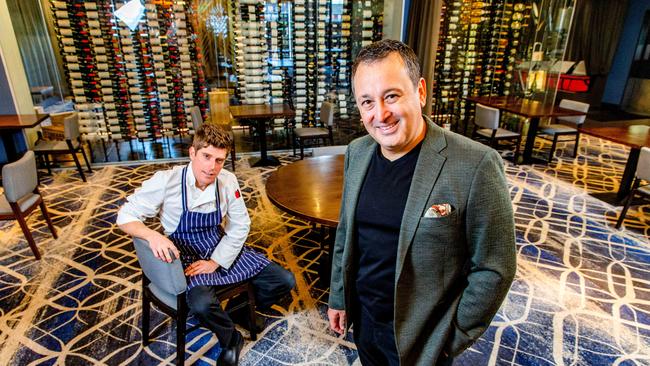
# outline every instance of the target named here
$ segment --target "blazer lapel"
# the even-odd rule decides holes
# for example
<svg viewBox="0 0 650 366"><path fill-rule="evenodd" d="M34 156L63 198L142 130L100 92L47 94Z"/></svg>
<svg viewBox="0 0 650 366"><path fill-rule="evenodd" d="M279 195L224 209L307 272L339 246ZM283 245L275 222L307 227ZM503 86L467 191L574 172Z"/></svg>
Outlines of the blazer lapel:
<svg viewBox="0 0 650 366"><path fill-rule="evenodd" d="M347 190L347 201L343 203L346 207L348 214L346 218L346 236L350 242L353 238L355 225L355 216L356 208L361 188L367 172L372 156L375 151L376 145L375 141L368 136L366 141L366 145L357 149L349 155L350 162L345 179L344 185ZM346 245L345 249L343 262L347 265L350 258L352 245Z"/></svg>
<svg viewBox="0 0 650 366"><path fill-rule="evenodd" d="M415 169L408 196L402 220L400 230L396 263L396 284L401 272L408 249L413 239L419 221L425 211L427 200L436 182L447 157L439 153L447 146L442 129L432 123L426 116L427 130Z"/></svg>

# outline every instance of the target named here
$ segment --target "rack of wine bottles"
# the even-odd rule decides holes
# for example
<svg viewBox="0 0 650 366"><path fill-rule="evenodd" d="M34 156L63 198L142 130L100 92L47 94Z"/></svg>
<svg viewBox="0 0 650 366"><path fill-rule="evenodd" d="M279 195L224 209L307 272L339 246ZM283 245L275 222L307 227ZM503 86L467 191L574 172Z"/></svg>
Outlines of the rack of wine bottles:
<svg viewBox="0 0 650 366"><path fill-rule="evenodd" d="M177 0L142 0L144 12L136 28L132 30L114 15L128 0L61 1L50 0L56 34L61 47L63 66L80 119L81 130L87 137L120 139L153 138L188 132L192 127L189 110L197 104L205 115L207 93L200 46L195 33L197 17L191 1ZM224 7L228 17L228 52L234 73L234 97L244 104L287 103L296 110L295 124L315 125L323 101L327 99L336 104L337 118L348 119L354 110L350 81L352 60L361 47L382 38L383 1L323 0L229 0Z"/></svg>
<svg viewBox="0 0 650 366"><path fill-rule="evenodd" d="M130 29L113 14L128 1L109 0L82 1L78 0L62 1L51 0L50 4L55 22L54 27L62 52L63 67L79 114L80 130L89 138L113 139L156 138L166 135L187 132L191 127L190 108L197 104L205 114L207 96L201 63L201 54L196 43L192 24L189 17L193 11L187 1L144 0L144 14L135 30Z"/></svg>
<svg viewBox="0 0 650 366"><path fill-rule="evenodd" d="M312 125L316 123L321 104L327 99L337 104L338 118L348 119L352 100L350 85L350 71L353 55L364 45L382 38L383 1L361 1L343 0L335 2L328 0L231 0L229 18L233 20L231 46L237 80L235 95L242 104L279 103L291 104L296 112L295 123L299 125Z"/></svg>
<svg viewBox="0 0 650 366"><path fill-rule="evenodd" d="M466 114L471 113L467 108L464 98L468 96L507 95L519 92L521 79L517 74L516 61L524 58L529 45L526 41L526 32L529 28L529 20L532 8L530 0L515 1L495 0L490 2L473 0L466 1L452 0L445 0L442 5L440 35L436 57L432 96L433 114L434 119L458 118L454 124L465 120Z"/></svg>

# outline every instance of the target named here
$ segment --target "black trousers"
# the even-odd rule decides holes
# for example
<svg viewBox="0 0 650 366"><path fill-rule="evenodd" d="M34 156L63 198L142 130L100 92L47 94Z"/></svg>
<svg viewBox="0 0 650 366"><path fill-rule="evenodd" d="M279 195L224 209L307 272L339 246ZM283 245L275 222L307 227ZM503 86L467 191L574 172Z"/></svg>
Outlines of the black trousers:
<svg viewBox="0 0 650 366"><path fill-rule="evenodd" d="M362 305L358 305L353 317L353 322L354 326L353 333L355 344L356 344L361 364L365 366L399 366L399 357L397 352L393 327L393 323L384 323L376 322L364 308Z"/></svg>
<svg viewBox="0 0 650 366"><path fill-rule="evenodd" d="M232 335L235 329L234 324L227 312L222 309L220 302L216 295L217 286L194 286L187 294L187 300L189 309L197 318L202 326L210 330L215 333L221 345L227 346L231 344ZM250 280L253 285L256 298L256 308L263 310L269 307L286 295L295 287L295 279L292 273L273 262Z"/></svg>
<svg viewBox="0 0 650 366"><path fill-rule="evenodd" d="M353 322L354 326L353 333L354 339L362 366L368 366L399 365L399 357L396 346L393 323L386 323L376 322L361 305L358 305L353 315ZM441 354L436 362L436 366L451 366L453 363L453 358Z"/></svg>

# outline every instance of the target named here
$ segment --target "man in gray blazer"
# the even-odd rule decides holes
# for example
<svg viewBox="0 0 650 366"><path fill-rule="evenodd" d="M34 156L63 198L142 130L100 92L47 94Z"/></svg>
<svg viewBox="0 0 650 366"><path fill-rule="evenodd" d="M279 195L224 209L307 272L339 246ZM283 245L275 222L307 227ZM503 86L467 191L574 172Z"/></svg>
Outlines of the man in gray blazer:
<svg viewBox="0 0 650 366"><path fill-rule="evenodd" d="M440 128L420 112L426 101L426 89L415 53L399 41L383 40L362 48L352 67L353 92L365 127L369 134L352 142L346 152L343 198L334 248L328 315L331 329L342 334L352 323L354 337L362 365L448 365L485 331L506 295L515 273L516 263L513 211L500 156L492 149Z"/></svg>

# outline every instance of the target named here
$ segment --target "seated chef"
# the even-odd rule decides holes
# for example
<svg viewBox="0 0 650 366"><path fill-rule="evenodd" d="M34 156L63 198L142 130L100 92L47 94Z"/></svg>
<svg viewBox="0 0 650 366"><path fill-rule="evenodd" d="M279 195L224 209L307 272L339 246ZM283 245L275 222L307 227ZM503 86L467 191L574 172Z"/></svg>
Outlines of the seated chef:
<svg viewBox="0 0 650 366"><path fill-rule="evenodd" d="M260 254L244 246L250 227L250 219L235 175L223 168L232 143L231 136L216 125L204 124L195 133L192 145L189 149L190 164L157 172L129 197L118 213L117 224L127 234L147 240L154 255L162 261L172 262L171 253L182 261L188 284L187 299L190 310L198 319L202 326L214 332L223 348L216 365L237 365L243 342L242 334L234 328L233 319L220 307L220 300L215 296L216 286L231 284L250 279L254 287L257 307L262 310L269 307L288 294L296 284L293 274ZM143 219L159 215L165 235L144 226Z"/></svg>

